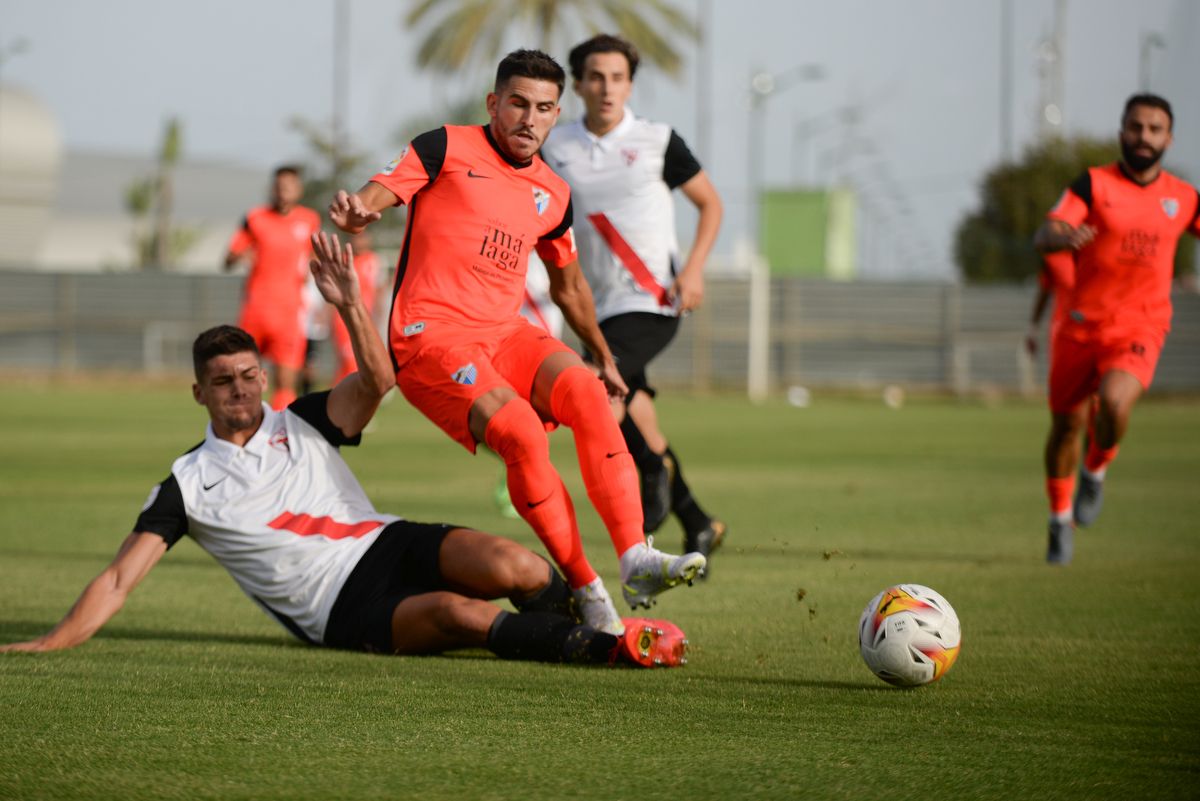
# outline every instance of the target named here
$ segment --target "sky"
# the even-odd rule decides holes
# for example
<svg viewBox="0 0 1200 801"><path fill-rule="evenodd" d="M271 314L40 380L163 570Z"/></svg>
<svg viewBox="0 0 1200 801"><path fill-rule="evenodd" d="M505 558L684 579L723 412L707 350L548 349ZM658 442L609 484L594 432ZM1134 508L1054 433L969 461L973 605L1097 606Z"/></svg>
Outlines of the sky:
<svg viewBox="0 0 1200 801"><path fill-rule="evenodd" d="M1011 150L1015 155L1038 138L1040 41L1051 33L1058 3L1064 8L1062 132L1114 137L1123 100L1138 88L1141 45L1147 34L1159 34L1164 44L1148 51L1150 86L1176 104L1177 145L1166 163L1200 179L1200 99L1184 76L1200 68L1186 44L1200 38L1200 10L1182 0L1082 0L845 0L836 3L788 0L675 0L676 5L712 31L703 48L676 35L685 63L677 80L647 66L639 71L631 104L637 114L670 123L695 149L727 205L717 258L729 258L752 231L751 149L762 148L762 184L769 189L849 180L863 197L860 224L878 229L883 253L864 254L868 276L954 279L953 237L958 221L978 205L978 181L1003 155L1001 9L1011 3ZM0 80L32 92L58 117L67 149L146 155L155 150L165 118L182 119L187 157L267 168L307 156L303 141L287 124L298 115L328 126L334 112L334 0L104 0L6 0L0 7ZM353 145L371 155L371 167L351 181L357 186L401 148L400 132L418 120L436 121L450 103L487 91L486 73L435 76L414 66L420 35L402 24L410 0L346 0L350 11L347 91L338 97ZM778 75L777 89L753 115L749 103L752 74ZM505 43L534 45L529 32L513 28ZM568 89L563 116L577 116L581 108ZM821 77L790 82L797 72ZM565 62L566 40L554 53Z"/></svg>

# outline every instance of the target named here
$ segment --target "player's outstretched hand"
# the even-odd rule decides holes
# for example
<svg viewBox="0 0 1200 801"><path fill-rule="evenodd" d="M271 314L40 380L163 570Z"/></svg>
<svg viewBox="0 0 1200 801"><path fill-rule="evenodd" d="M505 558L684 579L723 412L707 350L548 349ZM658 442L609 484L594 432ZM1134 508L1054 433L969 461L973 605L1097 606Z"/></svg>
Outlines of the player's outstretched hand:
<svg viewBox="0 0 1200 801"><path fill-rule="evenodd" d="M697 308L702 304L705 290L703 276L696 271L684 270L676 279L669 293L671 300L678 299L680 312L689 312Z"/></svg>
<svg viewBox="0 0 1200 801"><path fill-rule="evenodd" d="M0 653L9 652L39 652L47 650L41 638L29 641L19 642L0 645Z"/></svg>
<svg viewBox="0 0 1200 801"><path fill-rule="evenodd" d="M353 251L349 241L342 247L336 234L329 236L324 231L311 236L314 256L309 265L318 289L325 300L338 308L345 308L358 302L361 297L359 283L353 265Z"/></svg>
<svg viewBox="0 0 1200 801"><path fill-rule="evenodd" d="M339 190L330 205L329 210L330 220L340 229L349 233L358 233L365 229L367 225L381 219L381 213L377 211L370 211L356 194L350 194L343 190Z"/></svg>

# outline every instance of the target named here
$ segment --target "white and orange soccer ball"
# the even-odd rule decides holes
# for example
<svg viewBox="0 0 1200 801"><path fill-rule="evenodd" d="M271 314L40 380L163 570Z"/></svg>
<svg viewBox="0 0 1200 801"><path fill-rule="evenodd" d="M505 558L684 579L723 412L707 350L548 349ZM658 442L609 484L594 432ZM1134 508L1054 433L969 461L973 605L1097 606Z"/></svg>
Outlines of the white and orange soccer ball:
<svg viewBox="0 0 1200 801"><path fill-rule="evenodd" d="M908 687L921 686L940 679L953 665L960 651L961 635L959 620L953 608L945 598L930 588L916 584L902 584L887 588L874 597L863 611L859 624L860 652L868 667L880 678L894 685Z"/></svg>

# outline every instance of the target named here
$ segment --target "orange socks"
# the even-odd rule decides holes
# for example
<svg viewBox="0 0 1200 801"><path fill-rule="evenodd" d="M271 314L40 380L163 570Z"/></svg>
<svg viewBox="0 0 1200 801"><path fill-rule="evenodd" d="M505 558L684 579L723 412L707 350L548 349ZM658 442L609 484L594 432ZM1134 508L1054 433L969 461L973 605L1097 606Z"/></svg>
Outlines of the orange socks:
<svg viewBox="0 0 1200 801"><path fill-rule="evenodd" d="M604 522L619 556L632 547L645 542L640 492L636 468L612 413L602 382L584 366L578 365L565 369L554 382L550 399L551 411L557 420L573 430L582 475L589 498Z"/></svg>
<svg viewBox="0 0 1200 801"><path fill-rule="evenodd" d="M1050 502L1050 510L1053 517L1060 519L1070 519L1072 511L1075 482L1075 475L1061 478L1051 477L1046 477L1045 482L1046 492Z"/></svg>
<svg viewBox="0 0 1200 801"><path fill-rule="evenodd" d="M1102 478L1106 471L1107 466L1114 460L1119 449L1119 444L1107 449L1102 449L1098 447L1094 438L1089 443L1084 463L1085 469L1095 478Z"/></svg>
<svg viewBox="0 0 1200 801"><path fill-rule="evenodd" d="M572 503L549 457L549 447L545 429L538 415L527 402L514 400L504 405L490 420L485 432L485 443L502 458L507 468L507 484L512 504L539 537L553 560L562 570L571 588L577 588L587 584L597 577L584 554Z"/></svg>

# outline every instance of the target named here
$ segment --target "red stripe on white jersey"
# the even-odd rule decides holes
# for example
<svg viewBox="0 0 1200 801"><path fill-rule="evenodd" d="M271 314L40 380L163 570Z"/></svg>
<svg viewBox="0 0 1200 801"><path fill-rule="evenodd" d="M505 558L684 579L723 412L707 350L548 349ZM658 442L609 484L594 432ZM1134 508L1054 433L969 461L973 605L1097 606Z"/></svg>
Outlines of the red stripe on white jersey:
<svg viewBox="0 0 1200 801"><path fill-rule="evenodd" d="M350 524L338 522L327 516L313 517L307 514L296 514L289 512L284 512L267 524L269 527L278 530L284 530L302 536L311 536L320 535L334 540L348 537L359 538L383 525L383 521L366 521Z"/></svg>
<svg viewBox="0 0 1200 801"><path fill-rule="evenodd" d="M659 285L650 271L637 253L625 240L605 214L599 212L588 215L588 219L596 229L612 251L621 261L638 284L655 298L662 307L670 307L672 303L666 289Z"/></svg>

